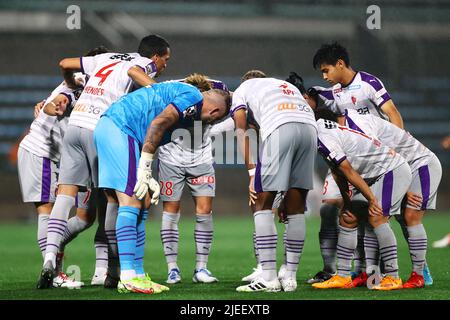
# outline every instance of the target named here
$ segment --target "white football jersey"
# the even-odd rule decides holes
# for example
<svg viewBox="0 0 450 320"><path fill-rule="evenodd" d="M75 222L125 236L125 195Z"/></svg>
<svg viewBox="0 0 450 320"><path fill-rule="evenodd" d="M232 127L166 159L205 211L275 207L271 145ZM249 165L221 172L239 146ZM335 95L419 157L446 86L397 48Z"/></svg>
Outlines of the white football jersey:
<svg viewBox="0 0 450 320"><path fill-rule="evenodd" d="M401 129L387 121L369 114L365 115L361 115L355 110L346 110L345 117L347 127L377 138L384 144L392 148L402 156L404 157L411 169L411 171L415 171L420 167L430 162L434 154L420 142L416 139L408 132L402 129Z"/></svg>
<svg viewBox="0 0 450 320"><path fill-rule="evenodd" d="M318 131L318 149L320 154L330 163L335 166L339 165L343 161L347 159L355 170L365 179L376 178L396 168L405 163L405 159L388 146L383 144L377 139L360 132L338 124L328 120L320 119L317 121Z"/></svg>
<svg viewBox="0 0 450 320"><path fill-rule="evenodd" d="M128 53L124 54L116 53L105 53L90 57L81 57L82 72L88 75L89 79L86 84L82 93L75 106L68 124L94 130L99 118L110 105L124 95L128 93L133 83L127 72L132 66L139 66L151 77L155 76L157 71L156 66L152 60L141 56L137 53Z"/></svg>
<svg viewBox="0 0 450 320"><path fill-rule="evenodd" d="M337 84L330 88L314 87L318 92L318 97L322 103L333 111L343 115L346 109L351 109L355 110L360 114L370 114L387 119L387 117L380 109L383 104L391 99L389 94L380 80L371 74L362 71L358 71L352 81L345 87L340 84Z"/></svg>
<svg viewBox="0 0 450 320"><path fill-rule="evenodd" d="M244 82L233 92L232 105L230 112L232 117L237 110L241 109L245 109L251 112L256 122L259 126L260 134L262 142L276 129L283 124L291 122L297 122L309 124L316 127L316 121L312 110L297 88L288 82L273 78L255 78Z"/></svg>
<svg viewBox="0 0 450 320"><path fill-rule="evenodd" d="M31 124L29 133L24 137L19 146L40 157L48 158L55 162L59 162L62 139L69 119L66 116L62 117L47 115L42 108L35 120ZM69 103L66 108L68 109L67 114L69 114L82 90L73 90L67 87L63 81L58 87L53 90L49 97L45 101L46 104L56 98L59 94L63 94L69 99ZM84 75L78 73L74 76L83 82L85 81Z"/></svg>
<svg viewBox="0 0 450 320"><path fill-rule="evenodd" d="M202 164L208 164L213 162L211 132L212 125L201 125L201 121L196 121L194 127L186 129L190 134L189 137L184 137L185 139L178 137L174 137L171 142L158 148L158 156L160 160L166 163L180 167L193 167ZM221 81L212 79L208 79L213 89L218 89L228 91L227 86ZM183 83L185 79L175 80ZM176 132L174 132L174 136L176 136Z"/></svg>

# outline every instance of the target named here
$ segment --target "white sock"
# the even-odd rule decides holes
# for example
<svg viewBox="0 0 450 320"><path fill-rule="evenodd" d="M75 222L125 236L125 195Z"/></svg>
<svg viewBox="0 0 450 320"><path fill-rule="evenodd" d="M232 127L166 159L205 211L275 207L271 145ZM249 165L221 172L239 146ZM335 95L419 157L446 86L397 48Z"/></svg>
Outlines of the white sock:
<svg viewBox="0 0 450 320"><path fill-rule="evenodd" d="M207 267L207 263L213 238L213 223L212 214L204 215L196 214L196 224L195 228L194 235L196 246L196 265L195 269L198 270Z"/></svg>
<svg viewBox="0 0 450 320"><path fill-rule="evenodd" d="M164 211L163 213L160 234L164 252L168 266L169 273L171 269L178 268L177 263L178 247L179 235L178 228L178 224L180 217L180 213L171 213Z"/></svg>
<svg viewBox="0 0 450 320"><path fill-rule="evenodd" d="M38 216L38 220L37 241L43 258L45 257L45 253L47 242L47 230L48 222L50 215L48 214L39 214Z"/></svg>
<svg viewBox="0 0 450 320"><path fill-rule="evenodd" d="M260 262L262 265L263 271L262 275L265 281L272 281L277 277L276 264L277 232L274 221L274 217L271 210L262 210L254 213L254 218L256 237L257 245L260 258Z"/></svg>

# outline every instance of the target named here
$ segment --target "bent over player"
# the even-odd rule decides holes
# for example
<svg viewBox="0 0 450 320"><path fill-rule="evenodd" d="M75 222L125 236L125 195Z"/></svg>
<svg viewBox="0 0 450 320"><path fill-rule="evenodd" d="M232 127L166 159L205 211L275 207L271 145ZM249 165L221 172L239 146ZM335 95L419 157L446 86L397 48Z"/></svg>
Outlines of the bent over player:
<svg viewBox="0 0 450 320"><path fill-rule="evenodd" d="M194 87L188 84L173 81L158 84L140 89L123 97L119 101L112 105L100 120L95 131L95 142L99 156L99 188L114 190L119 202L119 211L116 227L121 271L118 292L158 293L169 289L151 281L149 277L137 277L135 263L137 236L137 223L143 209L147 209L148 205L142 202L149 190L153 192L150 202L154 204L158 203L160 190L159 183L152 177L152 163L157 149L165 134L167 138L169 129L184 128L192 126L195 119L208 124L219 120L225 116L229 109L229 95L222 90L210 90L202 93Z"/></svg>
<svg viewBox="0 0 450 320"><path fill-rule="evenodd" d="M105 53L92 57L70 58L63 59L60 64L66 83L70 87L77 87L73 75L74 71L81 71L90 76L72 112L63 144L60 173L58 184L58 194L48 223L57 222L60 228L65 228L70 210L74 205L75 196L79 189L90 187L97 188L97 155L93 140L93 131L101 115L111 104L129 91L133 83L143 86L156 82L151 79L165 69L166 63L170 56L169 44L159 36L151 35L142 39L137 53L122 54L116 53ZM48 238L44 263L39 282L41 283L43 288L47 287L54 276L56 254L61 240L61 234L56 229L48 232ZM116 207L108 205L105 221L114 216ZM111 235L106 230L107 236Z"/></svg>
<svg viewBox="0 0 450 320"><path fill-rule="evenodd" d="M319 152L324 158L332 171L344 201L344 205L339 218L339 231L337 245L337 274L324 282L312 284L314 288L324 289L333 288L352 288L353 284L350 274L353 255L357 245L357 230L358 222L362 217L353 210L354 201L366 201L368 206L368 221L374 232L375 240L370 242L370 248L375 247L379 249L383 263L386 276L377 284L371 288L379 290L392 290L402 288L402 281L399 276L398 270L397 243L395 236L388 222L390 216L400 214L401 202L407 191L412 179L410 169L404 158L375 138L336 123L336 115L326 109L316 111L319 133L318 148ZM350 183L357 189L351 200L350 198L348 184ZM368 260L369 255L365 254L369 266L377 265L377 261Z"/></svg>

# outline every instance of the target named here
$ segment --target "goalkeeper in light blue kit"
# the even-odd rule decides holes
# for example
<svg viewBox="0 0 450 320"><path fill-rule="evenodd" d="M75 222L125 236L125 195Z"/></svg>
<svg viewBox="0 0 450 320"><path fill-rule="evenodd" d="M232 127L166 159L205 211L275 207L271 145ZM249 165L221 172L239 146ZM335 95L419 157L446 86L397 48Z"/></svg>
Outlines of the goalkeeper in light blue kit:
<svg viewBox="0 0 450 320"><path fill-rule="evenodd" d="M163 138L169 142L168 135L171 130L193 126L195 120L210 124L223 118L229 112L230 96L223 90L210 90L202 93L192 85L170 81L142 88L119 99L103 115L93 133L99 161L99 188L107 190L108 201L119 201L119 208L116 229L121 271L118 292L159 293L169 288L152 282L143 270L143 257L145 238L140 236L145 232L145 226L139 217L150 204L158 204L160 189L159 184L152 176L151 168L155 153ZM146 197L149 190L152 196Z"/></svg>

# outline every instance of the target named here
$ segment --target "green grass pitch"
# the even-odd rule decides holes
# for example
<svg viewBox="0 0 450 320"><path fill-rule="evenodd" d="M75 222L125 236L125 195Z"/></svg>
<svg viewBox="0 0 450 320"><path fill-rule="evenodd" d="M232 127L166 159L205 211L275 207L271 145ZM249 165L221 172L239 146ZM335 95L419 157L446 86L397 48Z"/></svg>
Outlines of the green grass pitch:
<svg viewBox="0 0 450 320"><path fill-rule="evenodd" d="M303 282L322 267L318 241L319 219L312 217L307 220L307 235L298 275L299 288L294 293L236 293L235 288L241 284L240 279L251 271L255 264L252 246L252 237L253 223L250 215L243 217L215 217L215 236L208 267L221 282L213 284L193 284L192 279L195 257L193 233L194 218L189 216L183 217L180 222L180 245L179 264L182 274L183 283L171 286L170 292L157 295L127 294L119 294L115 291L89 285L94 268L95 251L93 246L94 226L79 236L66 249L65 267L77 264L81 270L81 278L87 285L79 290L58 289L42 290L34 289L41 265L41 259L36 242L36 226L20 224L0 224L0 299L132 299L162 299L189 300L220 299L227 300L250 299L368 299L372 300L383 299L393 300L404 299L450 299L450 248L440 249L431 249L431 243L450 232L450 215L439 213L431 213L424 220L428 232L429 244L428 260L434 279L434 285L421 290L403 290L387 292L376 292L361 288L350 290L315 290ZM160 217L151 216L147 224L147 241L145 261L146 269L156 282L165 282L167 270L159 236ZM398 239L400 271L402 279L406 280L411 270L410 260L406 244L396 221L391 221ZM281 245L279 247L279 262L282 257ZM282 225L278 224L280 236L283 229Z"/></svg>

